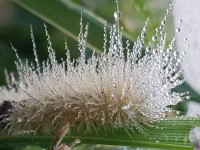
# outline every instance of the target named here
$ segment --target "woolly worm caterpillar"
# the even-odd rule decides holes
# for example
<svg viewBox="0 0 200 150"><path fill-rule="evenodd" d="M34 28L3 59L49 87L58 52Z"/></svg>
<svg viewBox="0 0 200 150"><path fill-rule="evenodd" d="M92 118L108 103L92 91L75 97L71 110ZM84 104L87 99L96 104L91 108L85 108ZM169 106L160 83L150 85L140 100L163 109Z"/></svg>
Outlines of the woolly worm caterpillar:
<svg viewBox="0 0 200 150"><path fill-rule="evenodd" d="M0 125L1 133L12 134L18 134L25 131L35 132L45 134L50 134L55 133L67 124L78 127L83 125L89 133L90 127L95 127L98 131L98 128L107 125L117 129L118 128L131 129L136 128L142 132L142 126L139 124L145 124L150 125L152 121L165 118L165 112L170 110L166 105L173 105L179 102L183 99L184 94L175 93L170 90L183 83L183 80L179 79L182 70L179 70L179 64L182 60L183 54L177 55L178 51L174 50L175 38L173 38L167 49L165 43L166 35L164 32L165 23L167 16L164 19L147 47L144 44L144 40L148 23L146 22L141 34L134 43L131 49L129 41L125 47L122 41L122 34L119 28L119 11L115 16L116 23L111 28L109 34L109 40L107 36L106 27L104 29L104 52L100 55L95 55L95 51L87 61L85 55L87 31L87 25L84 30L82 20L78 40L78 48L80 52L80 57L74 61L71 61L69 51L66 44L67 58L60 63L57 62L55 52L52 46L46 26L45 29L47 37L49 58L40 64L36 52L35 43L32 28L31 34L36 65L28 65L28 62L23 63L13 46L12 47L16 53L17 60L16 64L19 76L19 80L15 80L13 75L7 76L8 80L8 86L0 88ZM126 55L123 50L127 51Z"/></svg>

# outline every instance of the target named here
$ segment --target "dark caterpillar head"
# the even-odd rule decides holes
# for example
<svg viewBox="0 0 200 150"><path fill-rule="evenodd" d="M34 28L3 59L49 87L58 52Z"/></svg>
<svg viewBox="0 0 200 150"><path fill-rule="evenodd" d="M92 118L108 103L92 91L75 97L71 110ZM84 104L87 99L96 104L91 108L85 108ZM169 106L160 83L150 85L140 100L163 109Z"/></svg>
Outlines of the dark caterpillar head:
<svg viewBox="0 0 200 150"><path fill-rule="evenodd" d="M13 105L12 101L6 101L8 100L4 101L2 101L4 102L0 104L0 130L4 129L7 125L9 122L9 117L11 114L11 110L13 109Z"/></svg>

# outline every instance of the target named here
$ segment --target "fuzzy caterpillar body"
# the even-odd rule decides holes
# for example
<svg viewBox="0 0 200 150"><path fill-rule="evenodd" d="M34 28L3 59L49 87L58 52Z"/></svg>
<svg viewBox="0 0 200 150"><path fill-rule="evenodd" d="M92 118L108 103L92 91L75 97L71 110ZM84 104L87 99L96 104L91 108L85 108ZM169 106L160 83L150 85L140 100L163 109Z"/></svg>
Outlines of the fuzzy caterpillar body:
<svg viewBox="0 0 200 150"><path fill-rule="evenodd" d="M126 129L137 128L142 131L140 124L148 124L152 121L165 118L165 112L170 110L166 105L173 105L179 102L183 99L183 95L170 91L184 81L179 79L181 71L179 67L182 55L177 56L172 48L175 43L175 37L169 46L168 50L165 49L165 34L162 32L156 32L156 36L157 40L152 39L152 43L157 42L157 46L150 45L146 48L144 57L142 51L144 47L144 36L146 32L147 22L142 31L141 35L134 44L133 48L129 48L129 42L126 46L123 46L121 33L117 32L116 25L111 28L109 43L109 48L106 49L106 39L104 45L104 52L97 56L94 53L87 61L85 58L86 41L87 31L83 32L82 22L79 37L79 50L81 54L79 58L75 61L70 61L70 55L67 47L67 59L60 64L57 62L54 50L51 45L50 39L46 29L48 44L49 59L41 64L39 63L36 52L33 34L31 30L31 35L33 42L33 46L36 63L36 66L22 63L17 54L18 62L16 63L19 75L19 80L15 80L11 75L11 81L8 85L9 89L5 87L1 87L0 92L0 100L2 108L4 101L8 100L12 103L8 113L0 113L0 125L4 126L1 131L7 134L14 134L23 131L32 131L47 134L53 133L68 123L72 126L79 126L84 125L89 132L91 126L97 128L106 125L116 128L122 127ZM159 30L164 31L164 25L161 25ZM127 55L124 54L123 50L127 50ZM17 85L17 89L13 85Z"/></svg>

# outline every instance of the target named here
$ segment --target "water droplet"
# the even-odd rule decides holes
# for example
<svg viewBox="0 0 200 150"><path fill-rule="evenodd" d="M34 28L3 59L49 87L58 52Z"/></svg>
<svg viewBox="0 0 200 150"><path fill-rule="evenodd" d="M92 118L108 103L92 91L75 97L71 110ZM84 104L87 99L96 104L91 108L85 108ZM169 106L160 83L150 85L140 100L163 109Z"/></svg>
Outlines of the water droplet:
<svg viewBox="0 0 200 150"><path fill-rule="evenodd" d="M157 49L153 49L153 54L157 54L158 52L158 50Z"/></svg>
<svg viewBox="0 0 200 150"><path fill-rule="evenodd" d="M190 96L186 96L186 99L190 99Z"/></svg>
<svg viewBox="0 0 200 150"><path fill-rule="evenodd" d="M164 20L160 23L163 25L165 25L166 21Z"/></svg>
<svg viewBox="0 0 200 150"><path fill-rule="evenodd" d="M171 9L173 5L174 4L169 4L169 9Z"/></svg>
<svg viewBox="0 0 200 150"><path fill-rule="evenodd" d="M176 111L176 114L179 115L182 113L180 111Z"/></svg>
<svg viewBox="0 0 200 150"><path fill-rule="evenodd" d="M115 94L113 93L112 92L111 97L115 97Z"/></svg>
<svg viewBox="0 0 200 150"><path fill-rule="evenodd" d="M159 32L159 30L160 29L156 28L156 32Z"/></svg>
<svg viewBox="0 0 200 150"><path fill-rule="evenodd" d="M184 38L184 41L187 41L187 38Z"/></svg>
<svg viewBox="0 0 200 150"><path fill-rule="evenodd" d="M174 51L174 56L175 58L178 57L179 54L178 51Z"/></svg>
<svg viewBox="0 0 200 150"><path fill-rule="evenodd" d="M119 44L114 44L114 50L119 50L120 47Z"/></svg>
<svg viewBox="0 0 200 150"><path fill-rule="evenodd" d="M146 33L144 31L141 35L142 38L145 38L146 37Z"/></svg>
<svg viewBox="0 0 200 150"><path fill-rule="evenodd" d="M179 19L179 23L182 23L182 19Z"/></svg>
<svg viewBox="0 0 200 150"><path fill-rule="evenodd" d="M176 32L180 32L180 28L176 28Z"/></svg>
<svg viewBox="0 0 200 150"><path fill-rule="evenodd" d="M150 52L151 51L151 47L147 46L149 47L146 47L146 52Z"/></svg>
<svg viewBox="0 0 200 150"><path fill-rule="evenodd" d="M166 52L167 50L167 53L171 53L172 51L172 49L171 48L167 48Z"/></svg>
<svg viewBox="0 0 200 150"><path fill-rule="evenodd" d="M117 10L114 14L114 17L117 21L120 17L121 13L118 11Z"/></svg>
<svg viewBox="0 0 200 150"><path fill-rule="evenodd" d="M22 118L17 118L17 122L19 123L22 122Z"/></svg>
<svg viewBox="0 0 200 150"><path fill-rule="evenodd" d="M127 104L123 106L122 107L123 110L126 110L130 108L131 106L129 102L128 104Z"/></svg>
<svg viewBox="0 0 200 150"><path fill-rule="evenodd" d="M161 30L160 33L162 36L164 33L164 31Z"/></svg>
<svg viewBox="0 0 200 150"><path fill-rule="evenodd" d="M156 143L159 143L161 141L156 140Z"/></svg>
<svg viewBox="0 0 200 150"><path fill-rule="evenodd" d="M154 41L156 41L157 37L158 36L153 36L152 39Z"/></svg>

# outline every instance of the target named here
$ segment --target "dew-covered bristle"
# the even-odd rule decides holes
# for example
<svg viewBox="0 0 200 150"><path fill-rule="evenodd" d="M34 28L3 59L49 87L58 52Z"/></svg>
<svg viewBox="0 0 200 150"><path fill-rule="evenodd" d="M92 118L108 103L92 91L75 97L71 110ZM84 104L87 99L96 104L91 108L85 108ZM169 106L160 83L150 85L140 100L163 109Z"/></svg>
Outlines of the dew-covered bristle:
<svg viewBox="0 0 200 150"><path fill-rule="evenodd" d="M160 25L156 30L156 34L152 38L152 40L146 46L144 40L145 39L148 22L147 20L141 34L134 43L132 48L127 40L126 45L122 43L122 33L119 27L119 21L120 13L118 10L114 15L116 23L111 28L109 33L106 32L106 25L104 28L104 40L103 53L99 55L92 54L91 58L86 60L85 50L86 50L87 25L83 28L82 17L80 24L80 33L78 39L78 48L80 52L80 57L74 61L71 61L70 54L66 44L66 50L67 58L60 63L57 62L56 55L51 43L49 35L45 24L45 29L47 37L49 57L46 61L40 63L38 59L32 28L31 29L31 35L36 65L30 64L27 60L24 64L16 53L18 61L16 63L19 77L18 81L11 75L12 81L6 86L10 88L1 87L0 92L0 101L10 100L13 106L8 118L4 118L8 122L4 129L4 131L10 134L22 131L30 131L41 132L45 134L51 134L68 123L72 126L85 126L88 131L91 126L97 128L108 125L114 128L124 128L126 129L137 128L142 131L140 124L149 124L153 121L165 118L165 112L171 110L165 106L176 104L181 101L184 94L178 94L170 90L183 83L179 78L182 70L179 70L179 65L184 54L178 54L175 47L175 37L167 47L165 44L166 35L164 29L169 10ZM1 119L0 124L5 121ZM123 51L127 51L126 55Z"/></svg>

